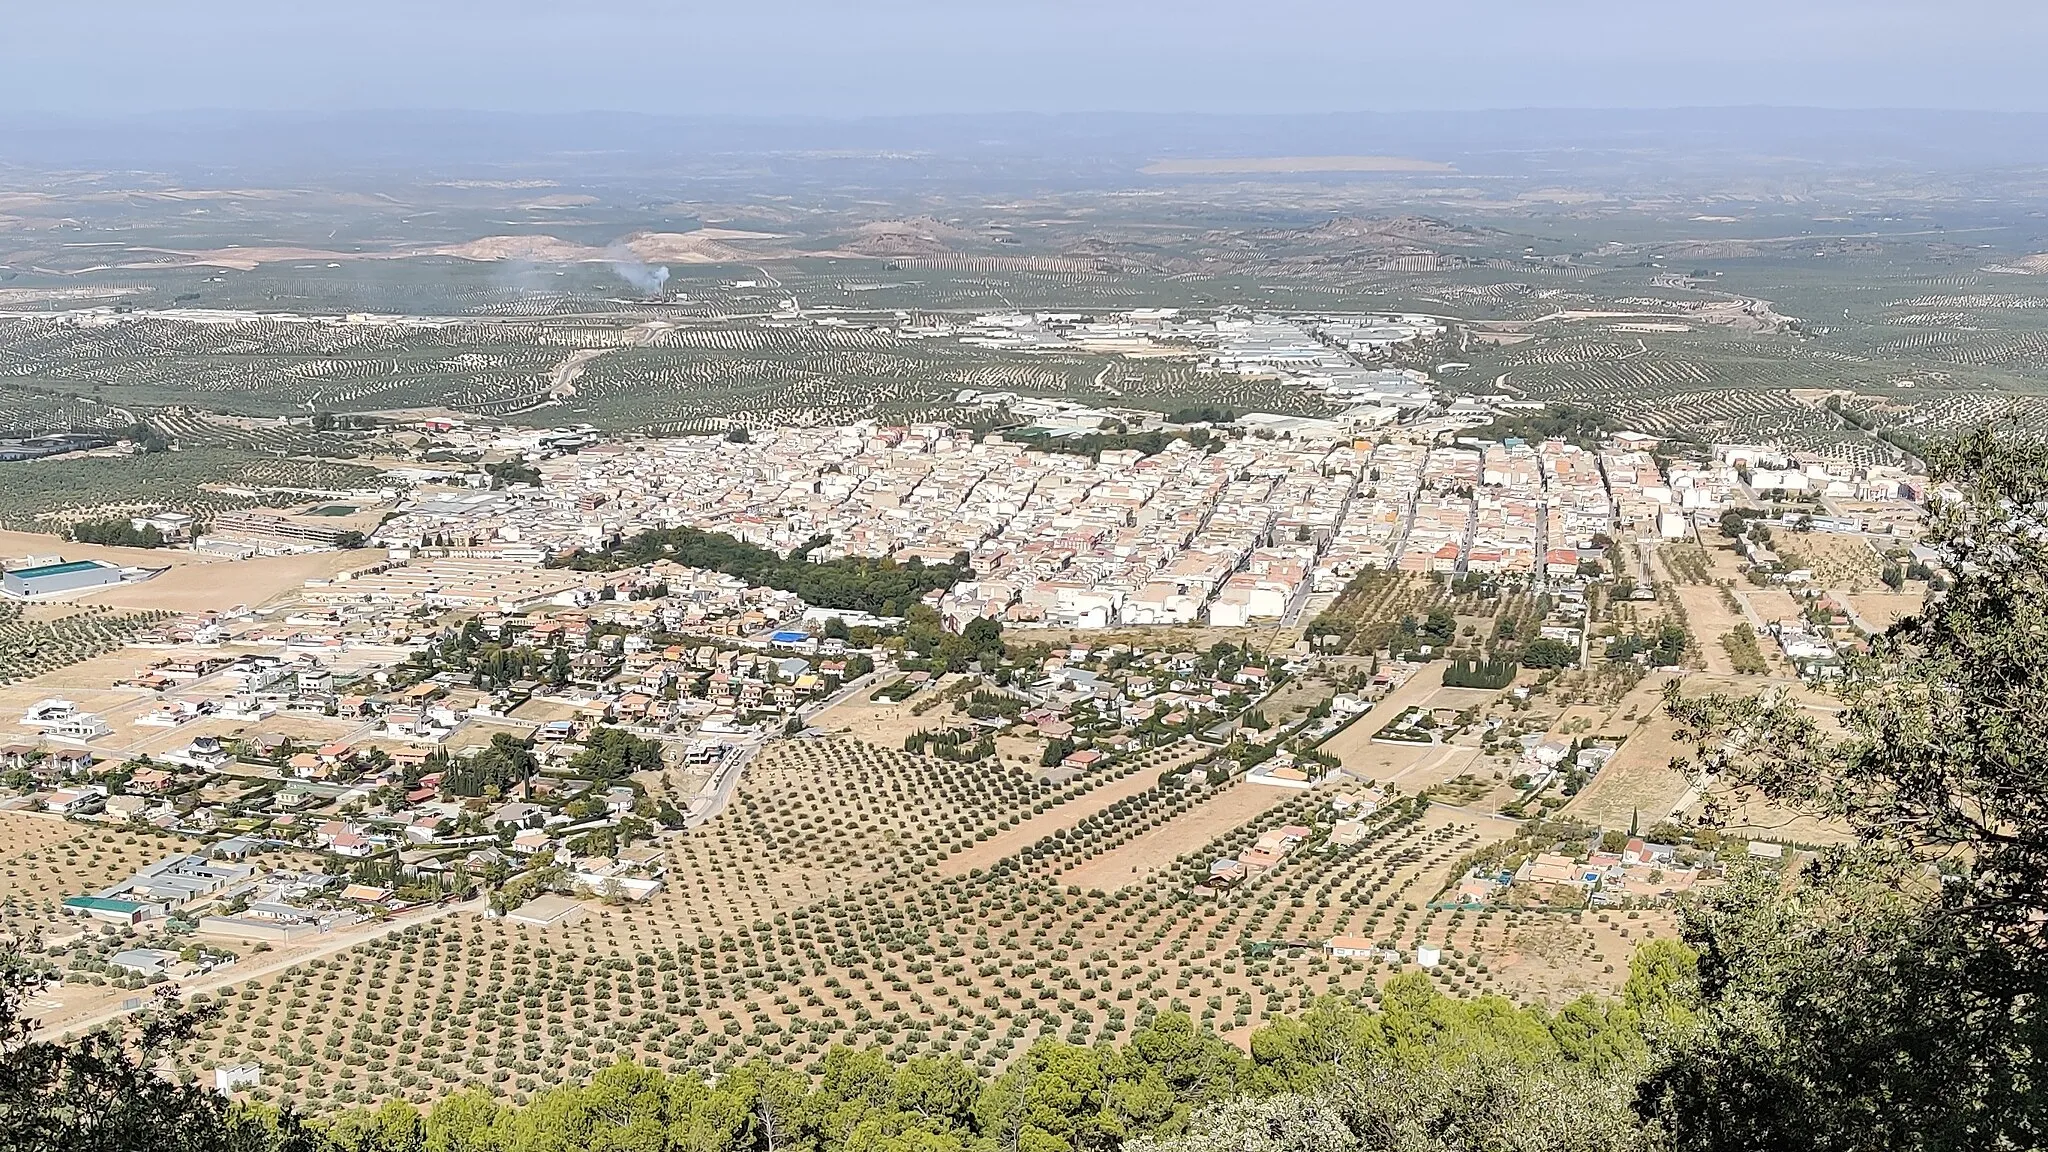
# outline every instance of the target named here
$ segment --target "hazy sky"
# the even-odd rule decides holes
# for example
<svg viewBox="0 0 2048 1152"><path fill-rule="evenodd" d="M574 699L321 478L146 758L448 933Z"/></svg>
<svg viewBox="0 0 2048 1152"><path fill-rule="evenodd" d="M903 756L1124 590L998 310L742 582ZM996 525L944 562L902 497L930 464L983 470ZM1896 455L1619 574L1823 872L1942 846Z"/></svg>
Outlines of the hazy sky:
<svg viewBox="0 0 2048 1152"><path fill-rule="evenodd" d="M1274 112L1573 106L1648 107L1748 104L2048 110L2048 75L2035 59L2048 40L2048 3L2032 0L1414 0L728 0L708 4L638 0L103 0L88 4L0 1L0 112L114 113L210 108L275 110L385 108L841 115L948 112L1104 110Z"/></svg>

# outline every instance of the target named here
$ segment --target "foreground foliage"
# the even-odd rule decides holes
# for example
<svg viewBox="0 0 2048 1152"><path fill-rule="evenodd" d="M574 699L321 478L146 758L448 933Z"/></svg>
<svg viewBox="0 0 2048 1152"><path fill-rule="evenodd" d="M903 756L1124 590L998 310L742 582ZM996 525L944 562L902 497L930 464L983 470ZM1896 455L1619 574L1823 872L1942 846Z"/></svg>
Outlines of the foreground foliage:
<svg viewBox="0 0 2048 1152"><path fill-rule="evenodd" d="M34 1023L21 1013L25 999L39 989L47 977L15 947L0 951L0 1147L13 1152L319 1152L327 1143L287 1114L229 1103L208 1089L158 1075L157 1061L192 1038L208 1010L181 1006L172 996L160 996L155 1010L133 1031L101 1030L74 1041L36 1040Z"/></svg>
<svg viewBox="0 0 2048 1152"><path fill-rule="evenodd" d="M0 1135L10 1148L226 1149L357 1152L535 1152L576 1149L688 1149L698 1152L1053 1152L1115 1149L1133 1140L1203 1142L1260 1117L1296 1117L1299 1124L1356 1124L1364 1135L1387 1123L1438 1132L1437 1142L1373 1146L1425 1148L1564 1147L1603 1150L1636 1148L1641 1129L1629 1108L1630 1090L1656 1032L1683 1024L1682 986L1690 957L1680 944L1663 940L1642 950L1621 1000L1583 999L1554 1014L1491 997L1454 999L1416 973L1389 980L1376 1010L1337 997L1256 1033L1250 1057L1181 1014L1158 1015L1122 1046L1039 1042L999 1075L986 1078L953 1054L893 1062L882 1049L831 1049L814 1077L756 1058L714 1082L621 1061L584 1084L557 1086L517 1108L478 1088L457 1092L423 1112L401 1102L352 1111L313 1126L160 1077L150 1069L167 1048L189 1037L199 1012L164 1001L135 1039L104 1031L72 1044L11 1044L2 1070L12 1090L0 1094ZM32 1030L17 1009L35 981L19 961L0 1001L18 1042ZM1578 1131L1574 1144L1499 1144L1498 1134L1562 1132Z"/></svg>
<svg viewBox="0 0 2048 1152"><path fill-rule="evenodd" d="M1725 784L1849 825L1856 842L1821 854L1789 895L1760 880L1738 884L1688 918L1687 937L1700 951L1699 998L1713 1009L1645 1089L1688 1148L2039 1148L2048 1141L2048 695L2048 446L1987 429L1933 453L1930 463L1960 494L1937 512L1934 539L1954 580L1916 615L1897 622L1842 677L1842 731L1833 731L1787 697L1672 696L1670 707L1697 739L1697 766Z"/></svg>
<svg viewBox="0 0 2048 1152"><path fill-rule="evenodd" d="M1632 1149L1642 1129L1630 1109L1632 1076L1648 1052L1648 1035L1683 1018L1677 990L1689 963L1684 948L1669 940L1645 949L1620 1002L1581 1001L1554 1015L1491 997L1463 1000L1441 994L1419 973L1390 980L1378 1011L1336 998L1257 1033L1250 1057L1180 1014L1160 1015L1121 1046L1039 1042L997 1077L984 1078L957 1056L919 1057L898 1065L879 1049L831 1049L816 1079L757 1058L712 1084L624 1062L600 1072L589 1084L553 1088L519 1109L472 1090L444 1099L423 1115L401 1102L347 1113L328 1126L327 1136L345 1152L634 1148L740 1152L950 1152L968 1149L1055 1152L1118 1148L1130 1141L1212 1143L1238 1125L1270 1130L1272 1117L1295 1116L1304 1124L1401 1125L1468 1132L1451 1142L1372 1146L1475 1148L1501 1147L1489 1133L1577 1131L1577 1143L1515 1146Z"/></svg>

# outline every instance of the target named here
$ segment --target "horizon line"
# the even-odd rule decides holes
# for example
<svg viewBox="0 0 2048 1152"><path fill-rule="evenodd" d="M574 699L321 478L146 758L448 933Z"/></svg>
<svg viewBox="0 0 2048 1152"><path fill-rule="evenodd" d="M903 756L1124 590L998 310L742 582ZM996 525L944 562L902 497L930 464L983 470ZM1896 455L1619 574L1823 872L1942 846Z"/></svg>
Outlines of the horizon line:
<svg viewBox="0 0 2048 1152"><path fill-rule="evenodd" d="M529 118L622 117L768 122L838 123L879 120L1028 118L1063 119L1096 117L1282 119L1358 116L1466 116L1545 113L1647 114L1717 112L1787 112L1841 114L1929 114L2048 119L2048 109L2013 109L1920 105L1841 105L1750 103L1645 105L1508 105L1477 108L1352 108L1328 110L1248 111L1125 109L1110 108L1071 110L1014 109L959 112L941 110L845 113L755 113L724 111L688 111L593 107L549 110L418 105L341 108L257 108L226 106L198 106L129 111L34 109L0 110L0 122L55 119L114 121L197 115L243 116L273 118L320 116L432 115L497 116Z"/></svg>

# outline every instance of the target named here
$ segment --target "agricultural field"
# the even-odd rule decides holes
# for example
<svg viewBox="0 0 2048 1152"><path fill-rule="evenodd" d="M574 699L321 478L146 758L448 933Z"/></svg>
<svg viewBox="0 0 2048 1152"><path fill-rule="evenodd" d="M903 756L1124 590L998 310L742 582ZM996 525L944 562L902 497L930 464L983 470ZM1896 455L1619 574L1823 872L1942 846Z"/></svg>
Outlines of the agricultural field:
<svg viewBox="0 0 2048 1152"><path fill-rule="evenodd" d="M1189 359L1004 351L897 334L903 321L955 321L980 312L1045 309L1088 313L1157 305L1304 312L1377 308L1426 311L1449 319L1460 368L1443 385L1599 409L1636 430L1701 441L1765 442L1860 464L1901 458L1900 444L1998 416L2037 425L2048 408L2048 382L2028 320L2048 305L2048 295L1974 275L1930 276L1921 262L1880 274L1855 293L1768 260L1714 256L1698 278L1649 276L1619 256L1532 263L1502 259L1526 235L1406 218L1253 230L1271 266L1249 271L1244 246L1207 231L1140 258L1129 244L1093 235L998 252L982 233L924 220L911 229L818 221L830 253L778 250L759 261L678 265L661 297L644 296L601 262L523 263L410 258L367 260L206 269L203 291L172 291L175 268L134 268L124 306L242 308L238 314L13 314L0 318L0 426L111 429L146 420L182 447L328 461L378 455L375 435L311 429L309 414L439 409L530 424L578 423L667 434L722 431L735 423L826 424L871 417L972 423L990 416L952 403L964 388L1167 410L1195 403L1299 415L1331 415L1335 406L1315 391L1287 381L1198 372ZM919 249L852 256L876 237ZM1846 315L1823 326L1804 310L1830 304Z"/></svg>
<svg viewBox="0 0 2048 1152"><path fill-rule="evenodd" d="M99 656L123 645L142 630L171 616L161 611L119 612L104 606L60 605L23 605L10 601L0 601L0 684L10 684L30 679Z"/></svg>
<svg viewBox="0 0 2048 1152"><path fill-rule="evenodd" d="M1924 583L1908 581L1901 592L1867 590L1853 593L1849 598L1850 604L1859 618L1868 626L1879 629L1887 628L1904 617L1920 613L1927 595Z"/></svg>
<svg viewBox="0 0 2048 1152"><path fill-rule="evenodd" d="M1565 815L1604 827L1627 827L1636 822L1645 826L1666 818L1691 800L1689 778L1672 767L1672 761L1687 751L1676 742L1677 724L1656 706L1666 677L1648 677L1632 696L1636 721L1616 755L1565 809Z"/></svg>
<svg viewBox="0 0 2048 1152"><path fill-rule="evenodd" d="M1482 393L1587 409L1667 440L1761 442L1853 462L1899 461L1914 440L2004 413L2035 427L2048 417L2048 290L1930 241L1715 238L1673 206L1548 204L1525 187L1370 184L1147 186L1142 206L1092 193L973 196L936 181L913 205L882 203L855 186L769 194L744 170L714 188L562 191L565 203L528 204L532 189L404 190L327 232L337 210L280 190L187 222L129 203L51 243L26 234L4 268L0 321L0 428L122 431L146 423L169 451L0 464L0 528L49 533L79 520L169 508L209 515L385 487L375 463L408 461L409 437L314 416L432 411L491 422L666 435L877 420L999 425L1004 414L955 402L963 389L1169 411L1197 404L1319 417L1339 410L1310 383L1200 371L1193 357L995 349L901 331L997 311L1229 310L1232 315L1424 311L1449 325L1444 344L1357 356L1359 363L1426 369L1448 394ZM1743 586L1730 548L1659 545L1654 603L1587 593L1584 655L1506 671L1493 689L1445 685L1446 659L1511 661L1560 608L1549 597L1380 571L1360 575L1301 628L1085 633L1203 651L1220 639L1286 651L1299 634L1329 670L1293 680L1265 707L1284 724L1427 640L1436 659L1319 748L1339 764L1335 780L1303 791L1250 783L1214 744L1186 739L1062 787L1035 781L1044 739L1010 729L985 759L964 764L911 752L920 732L964 723L943 681L894 705L856 696L758 753L720 815L664 842L665 888L643 904L592 898L545 926L475 900L232 970L200 994L223 1009L182 1067L261 1062L261 1096L322 1112L394 1097L423 1103L470 1085L519 1101L625 1056L703 1076L755 1056L807 1070L830 1044L881 1045L896 1059L945 1050L997 1069L1038 1039L1123 1040L1152 1013L1178 1009L1235 1040L1330 993L1368 1000L1424 946L1443 949L1429 978L1451 993L1499 992L1552 1005L1619 986L1636 943L1674 931L1669 910L1586 911L1521 896L1484 909L1447 902L1446 884L1542 820L1631 829L1701 810L1659 692L1682 666L1686 688L1754 689L1782 678L1783 663L1751 626L1799 612L1790 595ZM105 686L145 660L122 642L163 613L261 603L367 557L332 554L191 564L60 607L0 608L0 706L17 710L58 689L106 715L131 752L161 753L229 722L137 735L144 694ZM0 930L56 927L55 899L103 885L182 842L0 813ZM1874 621L1901 611L1863 542L1781 534L1783 550ZM1212 865L1288 823L1310 829L1304 845L1243 887L1195 896ZM1539 744L1616 746L1601 771L1530 780ZM1387 788L1356 840L1334 837L1333 795ZM638 777L650 794L684 808L705 779L675 768ZM1733 820L1818 841L1829 834L1757 808ZM1332 958L1320 945L1336 935L1371 942L1374 958ZM353 723L291 719L300 735L341 736ZM1747 234L1800 233L1773 208ZM652 290L640 283L659 248L674 267ZM1016 629L1013 641L1055 641L1060 631Z"/></svg>
<svg viewBox="0 0 2048 1152"><path fill-rule="evenodd" d="M167 509L186 511L203 518L219 511L264 506L280 499L295 504L304 498L297 493L373 490L388 484L376 470L342 463L258 455L222 448L202 448L185 451L111 457L67 457L0 464L0 528L47 533L73 521Z"/></svg>
<svg viewBox="0 0 2048 1152"><path fill-rule="evenodd" d="M1325 796L1228 781L1212 789L1161 783L1160 775L1202 748L1160 748L1120 777L1046 789L1004 765L954 765L842 737L778 742L751 764L733 804L712 822L670 845L669 886L646 905L589 903L585 917L544 927L465 913L409 928L215 992L227 1012L189 1059L193 1068L252 1058L279 1072L261 1093L324 1110L391 1096L423 1101L459 1085L478 1084L516 1099L629 1054L665 1067L721 1069L755 1053L802 1069L833 1043L882 1044L897 1056L953 1049L986 1069L1000 1066L1040 1035L1083 1041L1124 1037L1153 1011L1182 1009L1240 1041L1263 1020L1334 991L1370 997L1390 966L1323 956L1318 944L1331 935L1364 935L1409 954L1421 942L1445 949L1433 977L1449 991L1507 991L1557 1000L1618 985L1632 940L1670 927L1664 918L1633 924L1559 911L1432 910L1453 861L1514 831L1513 822L1393 801L1370 819L1364 839L1341 848L1321 835L1254 884L1210 903L1186 895L1213 860L1288 822L1328 828Z"/></svg>
<svg viewBox="0 0 2048 1152"><path fill-rule="evenodd" d="M1388 647L1406 617L1421 617L1442 600L1445 593L1441 581L1385 569L1368 569L1353 579L1313 623L1309 631L1312 642L1323 652L1368 655Z"/></svg>
<svg viewBox="0 0 2048 1152"><path fill-rule="evenodd" d="M0 935L40 933L48 937L77 930L77 922L62 917L57 905L65 897L104 888L175 852L195 850L199 842L151 831L140 833L124 828L94 828L39 814L0 812Z"/></svg>
<svg viewBox="0 0 2048 1152"><path fill-rule="evenodd" d="M312 431L303 420L310 413L440 408L530 422L576 421L660 433L720 430L734 423L839 424L874 416L970 422L976 414L951 402L964 389L1168 408L1192 402L1301 414L1327 412L1322 399L1281 382L1200 375L1181 359L1126 359L1077 353L1031 355L897 336L893 312L874 313L863 323L832 326L755 317L701 317L666 310L644 323L634 314L540 321L443 320L376 324L255 319L199 323L157 316L92 327L39 319L0 319L0 422L24 427L119 428L145 419L182 446L231 448L277 455L349 458L376 450L359 435Z"/></svg>
<svg viewBox="0 0 2048 1152"><path fill-rule="evenodd" d="M623 343L629 330L520 324L447 324L379 325L251 319L219 323L150 316L113 324L86 326L39 319L0 319L0 380L43 389L61 389L124 408L186 406L252 415L306 414L315 410L351 411L445 403L467 408L534 400L543 389L549 371L568 351Z"/></svg>
<svg viewBox="0 0 2048 1152"><path fill-rule="evenodd" d="M321 1108L395 1095L416 1099L474 1082L517 1098L626 1054L665 1066L721 1069L753 1053L802 1068L832 1042L884 1044L895 1055L954 1049L994 1068L1042 1034L1081 1040L1124 1037L1149 1012L1174 1007L1239 1037L1271 1013L1299 1010L1330 990L1368 993L1379 966L1326 959L1288 943L1348 930L1375 934L1407 947L1423 936L1447 946L1437 979L1451 989L1495 988L1530 949L1553 949L1561 927L1581 961L1574 987L1611 987L1609 966L1626 967L1622 938L1564 916L1422 912L1440 884L1440 862L1482 844L1489 833L1472 825L1391 808L1367 842L1289 862L1257 887L1220 905L1188 907L1182 894L1214 855L1242 846L1260 829L1311 815L1307 799L1279 800L1253 821L1181 856L1172 869L1114 891L1063 883L1070 860L1115 852L1135 831L1170 819L1183 802L1156 796L1087 828L1088 847L1053 838L984 875L864 884L768 916L728 916L723 927L680 910L602 909L575 926L536 929L468 918L403 932L222 995L228 1017L206 1036L201 1063L254 1057L283 1068L279 1094ZM1248 956L1243 941L1279 942L1273 956ZM708 910L700 893L686 911Z"/></svg>
<svg viewBox="0 0 2048 1152"><path fill-rule="evenodd" d="M1864 537L1813 533L1797 533L1779 536L1775 541L1780 557L1789 568L1811 570L1814 583L1823 588L1845 590L1856 593L1882 588L1881 577L1885 560Z"/></svg>

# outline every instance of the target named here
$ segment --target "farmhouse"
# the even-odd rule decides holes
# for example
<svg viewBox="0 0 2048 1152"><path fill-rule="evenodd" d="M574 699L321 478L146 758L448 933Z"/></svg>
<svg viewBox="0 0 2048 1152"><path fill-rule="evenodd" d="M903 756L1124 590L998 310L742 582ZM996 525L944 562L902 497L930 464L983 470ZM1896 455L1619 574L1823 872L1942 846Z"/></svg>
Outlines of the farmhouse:
<svg viewBox="0 0 2048 1152"><path fill-rule="evenodd" d="M1335 936L1327 941L1324 947L1327 954L1336 959L1372 959L1379 950L1372 940L1364 936Z"/></svg>
<svg viewBox="0 0 2048 1152"><path fill-rule="evenodd" d="M125 927L132 927L153 916L158 910L156 906L137 901L88 896L72 896L64 899L60 905L66 914L85 917Z"/></svg>
<svg viewBox="0 0 2048 1152"><path fill-rule="evenodd" d="M106 788L98 785L88 785L80 787L60 789L49 794L42 803L45 811L66 815L81 815L98 811L104 806L107 796Z"/></svg>
<svg viewBox="0 0 2048 1152"><path fill-rule="evenodd" d="M135 948L114 953L109 959L109 964L146 978L165 976L169 965L177 960L177 953L154 948Z"/></svg>

